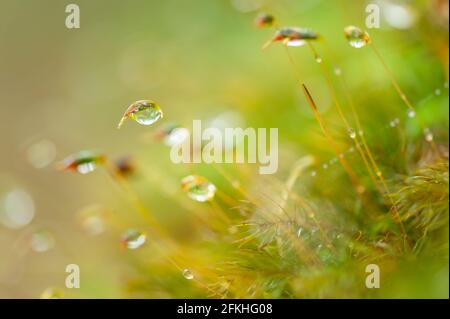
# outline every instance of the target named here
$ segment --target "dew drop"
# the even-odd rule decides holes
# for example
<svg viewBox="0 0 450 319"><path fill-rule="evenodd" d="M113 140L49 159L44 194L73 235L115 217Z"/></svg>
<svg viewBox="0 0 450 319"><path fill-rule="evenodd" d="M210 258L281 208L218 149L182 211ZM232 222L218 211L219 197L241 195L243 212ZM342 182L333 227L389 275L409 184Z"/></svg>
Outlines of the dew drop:
<svg viewBox="0 0 450 319"><path fill-rule="evenodd" d="M353 128L349 128L348 131L349 136L351 139L355 139L356 137L356 133L354 129Z"/></svg>
<svg viewBox="0 0 450 319"><path fill-rule="evenodd" d="M322 60L323 61L321 56L317 55L315 57L315 61L320 64L321 62L322 64Z"/></svg>
<svg viewBox="0 0 450 319"><path fill-rule="evenodd" d="M40 230L35 232L31 235L30 245L32 250L39 253L46 252L53 248L55 244L55 240L53 235L50 231L44 230Z"/></svg>
<svg viewBox="0 0 450 319"><path fill-rule="evenodd" d="M328 164L325 163L322 165L323 169L326 169L324 170L328 169Z"/></svg>
<svg viewBox="0 0 450 319"><path fill-rule="evenodd" d="M311 174L312 178L313 177L317 176L317 172L316 171L312 171Z"/></svg>
<svg viewBox="0 0 450 319"><path fill-rule="evenodd" d="M353 26L348 26L344 28L344 33L346 38L350 45L351 46L355 48L361 48L365 46L369 43L370 43L370 38L367 32L364 31L357 27Z"/></svg>
<svg viewBox="0 0 450 319"><path fill-rule="evenodd" d="M342 71L339 67L335 67L334 69L334 73L336 76L340 76L342 75Z"/></svg>
<svg viewBox="0 0 450 319"><path fill-rule="evenodd" d="M380 177L382 176L382 172L381 171L377 171L376 174L379 178Z"/></svg>
<svg viewBox="0 0 450 319"><path fill-rule="evenodd" d="M300 238L302 234L303 230L303 229L304 228L300 227L297 232L297 237Z"/></svg>
<svg viewBox="0 0 450 319"><path fill-rule="evenodd" d="M182 274L185 279L190 280L194 279L194 275L193 274L189 269L185 268L182 272Z"/></svg>
<svg viewBox="0 0 450 319"><path fill-rule="evenodd" d="M58 289L51 287L46 289L41 293L40 298L41 299L58 299L62 298L62 294Z"/></svg>
<svg viewBox="0 0 450 319"><path fill-rule="evenodd" d="M123 247L129 249L133 250L138 248L142 246L146 241L146 234L136 229L129 229L122 234L120 242Z"/></svg>
<svg viewBox="0 0 450 319"><path fill-rule="evenodd" d="M181 184L182 190L187 193L189 197L196 201L200 202L204 202L209 201L213 199L216 191L216 187L205 178L201 176L194 175L190 175L182 179Z"/></svg>
<svg viewBox="0 0 450 319"><path fill-rule="evenodd" d="M4 195L4 197L0 199L0 223L9 228L14 229L18 229L23 227L29 224L33 220L35 213L35 207L33 199L29 193L24 190L17 188L19 189L14 189Z"/></svg>
<svg viewBox="0 0 450 319"><path fill-rule="evenodd" d="M105 212L103 208L97 205L93 205L84 208L78 212L76 217L77 223L81 229L88 235L95 236L99 235L104 232L106 227L105 224Z"/></svg>
<svg viewBox="0 0 450 319"><path fill-rule="evenodd" d="M119 129L123 124L126 119L131 119L142 125L150 125L154 123L163 117L163 113L160 107L156 102L149 100L141 100L133 103L128 107L121 119L118 125Z"/></svg>
<svg viewBox="0 0 450 319"><path fill-rule="evenodd" d="M48 140L44 139L33 144L28 147L27 151L27 158L30 164L35 168L40 169L44 168L50 164L54 160L56 156L56 148L53 142Z"/></svg>
<svg viewBox="0 0 450 319"><path fill-rule="evenodd" d="M434 138L434 137L430 129L429 128L425 128L424 131L425 140L428 142L432 142Z"/></svg>
<svg viewBox="0 0 450 319"><path fill-rule="evenodd" d="M411 109L412 110L409 110L407 114L409 118L414 118L416 116L416 112L415 111Z"/></svg>
<svg viewBox="0 0 450 319"><path fill-rule="evenodd" d="M315 40L319 39L319 35L311 29L294 27L284 27L278 30L277 30L275 34L271 40L265 44L263 48L267 47L269 45L274 42L278 42L280 41L287 46L300 46L305 45L306 41Z"/></svg>
<svg viewBox="0 0 450 319"><path fill-rule="evenodd" d="M440 89L436 89L434 92L436 96L442 95L441 94L441 90Z"/></svg>
<svg viewBox="0 0 450 319"><path fill-rule="evenodd" d="M80 151L79 153L71 155L64 160L62 166L63 170L75 171L81 174L86 174L91 172L95 170L98 166L104 162L105 158L104 156L91 151Z"/></svg>

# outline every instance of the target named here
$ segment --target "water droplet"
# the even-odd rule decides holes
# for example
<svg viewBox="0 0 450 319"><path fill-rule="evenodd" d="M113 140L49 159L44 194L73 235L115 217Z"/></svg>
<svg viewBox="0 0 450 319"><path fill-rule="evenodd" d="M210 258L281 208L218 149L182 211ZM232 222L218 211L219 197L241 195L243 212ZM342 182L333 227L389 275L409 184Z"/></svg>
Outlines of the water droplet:
<svg viewBox="0 0 450 319"><path fill-rule="evenodd" d="M342 71L339 67L335 67L334 69L334 73L336 76L340 76L342 75Z"/></svg>
<svg viewBox="0 0 450 319"><path fill-rule="evenodd" d="M264 48L274 42L279 42L279 41L283 42L287 46L300 46L305 45L306 41L313 40L317 40L319 37L319 35L311 29L294 27L284 27L278 30L277 30L273 38L262 47Z"/></svg>
<svg viewBox="0 0 450 319"><path fill-rule="evenodd" d="M389 122L390 127L394 128L396 125L395 121L393 119L391 122L390 120L390 124Z"/></svg>
<svg viewBox="0 0 450 319"><path fill-rule="evenodd" d="M56 155L56 148L53 142L48 140L44 139L33 144L29 146L26 153L28 161L32 166L38 169L41 169L47 166L55 159Z"/></svg>
<svg viewBox="0 0 450 319"><path fill-rule="evenodd" d="M190 175L182 179L181 184L183 190L187 193L190 198L199 202L204 202L212 200L214 196L216 191L216 187L205 178L201 176L194 175Z"/></svg>
<svg viewBox="0 0 450 319"><path fill-rule="evenodd" d="M260 28L265 27L269 27L273 25L275 21L275 17L273 15L266 13L261 13L256 17L255 21L255 25Z"/></svg>
<svg viewBox="0 0 450 319"><path fill-rule="evenodd" d="M382 172L381 171L377 171L376 174L379 178L380 177L382 176Z"/></svg>
<svg viewBox="0 0 450 319"><path fill-rule="evenodd" d="M81 174L86 174L91 172L95 170L99 164L102 164L106 158L102 155L99 155L98 153L90 151L80 151L79 153L71 155L64 160L62 165L62 169L72 171L76 171Z"/></svg>
<svg viewBox="0 0 450 319"><path fill-rule="evenodd" d="M430 129L429 128L425 128L424 131L425 140L428 142L432 142L434 138L434 137Z"/></svg>
<svg viewBox="0 0 450 319"><path fill-rule="evenodd" d="M348 152L353 153L354 151L354 147L350 147L348 150Z"/></svg>
<svg viewBox="0 0 450 319"><path fill-rule="evenodd" d="M353 128L349 128L348 131L349 136L351 139L355 139L356 137L356 133L354 129Z"/></svg>
<svg viewBox="0 0 450 319"><path fill-rule="evenodd" d="M189 269L185 268L182 272L182 274L185 279L190 280L194 279L194 275L193 274Z"/></svg>
<svg viewBox="0 0 450 319"><path fill-rule="evenodd" d="M449 87L449 83L447 82L444 83L444 88L448 89Z"/></svg>
<svg viewBox="0 0 450 319"><path fill-rule="evenodd" d="M21 189L14 189L4 195L0 202L0 223L9 228L16 229L22 228L27 225L33 220L35 213L35 207L34 202L31 196L25 191Z"/></svg>
<svg viewBox="0 0 450 319"><path fill-rule="evenodd" d="M351 46L355 48L359 48L363 47L369 43L370 43L370 38L367 32L364 31L357 27L353 26L348 26L344 28L344 33L346 38Z"/></svg>
<svg viewBox="0 0 450 319"><path fill-rule="evenodd" d="M303 229L304 228L300 227L297 232L297 237L300 238L303 231Z"/></svg>
<svg viewBox="0 0 450 319"><path fill-rule="evenodd" d="M62 293L58 289L51 287L46 289L41 293L40 298L41 299L58 299L62 298Z"/></svg>
<svg viewBox="0 0 450 319"><path fill-rule="evenodd" d="M105 226L105 212L103 208L96 205L86 207L77 213L77 223L83 231L89 235L94 236L98 235L104 232L106 227Z"/></svg>
<svg viewBox="0 0 450 319"><path fill-rule="evenodd" d="M412 109L409 109L407 114L409 118L414 118L416 116L416 112Z"/></svg>
<svg viewBox="0 0 450 319"><path fill-rule="evenodd" d="M436 89L434 92L436 96L437 94L437 96L441 95L441 90L440 89Z"/></svg>
<svg viewBox="0 0 450 319"><path fill-rule="evenodd" d="M55 240L53 235L50 231L46 230L40 230L35 232L31 235L30 244L32 250L39 253L46 252L53 248L55 244Z"/></svg>
<svg viewBox="0 0 450 319"><path fill-rule="evenodd" d="M317 176L317 172L316 171L312 171L311 174L312 178L313 177Z"/></svg>
<svg viewBox="0 0 450 319"><path fill-rule="evenodd" d="M359 136L363 136L364 134L363 130L359 130L358 132Z"/></svg>
<svg viewBox="0 0 450 319"><path fill-rule="evenodd" d="M345 155L342 153L340 153L339 156L339 158L342 158L340 159L344 158Z"/></svg>
<svg viewBox="0 0 450 319"><path fill-rule="evenodd" d="M326 169L324 170L328 169L328 164L325 163L322 165L323 169Z"/></svg>
<svg viewBox="0 0 450 319"><path fill-rule="evenodd" d="M188 129L180 127L181 128L176 128L171 131L166 137L164 141L165 144L171 147L180 144L189 138L190 134Z"/></svg>
<svg viewBox="0 0 450 319"><path fill-rule="evenodd" d="M122 234L120 242L123 247L126 248L134 250L142 246L146 241L146 234L136 229L129 229Z"/></svg>
<svg viewBox="0 0 450 319"><path fill-rule="evenodd" d="M395 28L400 29L408 29L414 24L417 19L417 15L415 11L410 6L402 5L397 3L393 3L386 1L382 3L382 11L385 19L388 24Z"/></svg>
<svg viewBox="0 0 450 319"><path fill-rule="evenodd" d="M154 123L163 117L163 113L160 107L156 102L149 100L141 100L133 103L128 107L120 121L118 125L119 129L123 124L126 119L131 119L142 125L150 125Z"/></svg>
<svg viewBox="0 0 450 319"><path fill-rule="evenodd" d="M315 61L320 64L321 62L322 64L322 57L318 55L315 56Z"/></svg>

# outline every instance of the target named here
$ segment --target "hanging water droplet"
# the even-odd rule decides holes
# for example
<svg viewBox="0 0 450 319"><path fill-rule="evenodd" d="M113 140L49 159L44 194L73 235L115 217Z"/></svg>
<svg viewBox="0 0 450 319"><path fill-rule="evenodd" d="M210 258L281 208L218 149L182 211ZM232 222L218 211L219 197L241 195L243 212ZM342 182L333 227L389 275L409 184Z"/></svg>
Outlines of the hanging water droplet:
<svg viewBox="0 0 450 319"><path fill-rule="evenodd" d="M55 244L55 240L51 232L50 232L46 230L41 230L34 232L31 236L30 243L31 249L36 252L40 253L48 251L53 248Z"/></svg>
<svg viewBox="0 0 450 319"><path fill-rule="evenodd" d="M255 25L260 28L264 27L268 27L272 26L275 22L275 18L273 15L266 13L261 13L256 17L255 21Z"/></svg>
<svg viewBox="0 0 450 319"><path fill-rule="evenodd" d="M355 139L356 137L356 133L354 129L353 128L349 128L348 131L349 136L351 139Z"/></svg>
<svg viewBox="0 0 450 319"><path fill-rule="evenodd" d="M322 166L324 170L328 169L328 164L324 163Z"/></svg>
<svg viewBox="0 0 450 319"><path fill-rule="evenodd" d="M279 41L283 42L287 46L300 46L305 45L306 41L315 40L319 39L319 35L311 29L294 27L284 27L278 30L277 30L273 38L262 47L265 48L274 42L279 42Z"/></svg>
<svg viewBox="0 0 450 319"><path fill-rule="evenodd" d="M377 171L376 174L379 178L380 177L382 176L382 172L381 171Z"/></svg>
<svg viewBox="0 0 450 319"><path fill-rule="evenodd" d="M316 171L312 171L311 174L312 177L314 177L318 174L317 173Z"/></svg>
<svg viewBox="0 0 450 319"><path fill-rule="evenodd" d="M392 120L391 122L390 120L389 126L393 128L397 125L396 124L394 120Z"/></svg>
<svg viewBox="0 0 450 319"><path fill-rule="evenodd" d="M437 96L441 95L441 90L440 89L436 89L434 92L436 96L437 94Z"/></svg>
<svg viewBox="0 0 450 319"><path fill-rule="evenodd" d="M412 109L409 109L407 114L409 118L414 118L416 116L416 112Z"/></svg>
<svg viewBox="0 0 450 319"><path fill-rule="evenodd" d="M194 279L194 275L193 274L189 269L185 268L182 272L182 274L185 279L190 280Z"/></svg>
<svg viewBox="0 0 450 319"><path fill-rule="evenodd" d="M182 189L187 193L190 198L199 202L204 202L209 201L213 199L216 191L216 187L205 178L201 176L194 175L190 175L182 179L181 184Z"/></svg>
<svg viewBox="0 0 450 319"><path fill-rule="evenodd" d="M315 56L315 61L320 64L321 62L322 64L322 57L318 55Z"/></svg>
<svg viewBox="0 0 450 319"><path fill-rule="evenodd" d="M300 238L302 234L303 230L303 229L304 228L300 227L297 232L297 237Z"/></svg>
<svg viewBox="0 0 450 319"><path fill-rule="evenodd" d="M91 172L95 170L99 164L102 164L105 160L104 156L92 151L80 151L79 153L71 155L64 160L62 165L62 169L72 171L76 171L81 174L86 174Z"/></svg>
<svg viewBox="0 0 450 319"><path fill-rule="evenodd" d="M154 123L163 117L163 113L160 107L156 102L149 100L141 100L133 103L128 107L121 119L118 125L118 129L122 126L125 120L129 118L133 120L142 125L150 125Z"/></svg>
<svg viewBox="0 0 450 319"><path fill-rule="evenodd" d="M51 287L46 289L41 293L40 298L41 299L58 299L62 298L62 294L58 289Z"/></svg>
<svg viewBox="0 0 450 319"><path fill-rule="evenodd" d="M143 232L136 229L130 229L128 230L122 234L120 242L123 247L134 250L140 247L145 243L146 239L146 234Z"/></svg>
<svg viewBox="0 0 450 319"><path fill-rule="evenodd" d="M429 128L425 128L424 131L425 140L428 142L432 142L434 137L430 129Z"/></svg>
<svg viewBox="0 0 450 319"><path fill-rule="evenodd" d="M355 48L359 48L363 47L369 43L370 43L370 38L367 32L364 31L357 27L353 26L348 26L344 28L344 33L347 40L351 46Z"/></svg>

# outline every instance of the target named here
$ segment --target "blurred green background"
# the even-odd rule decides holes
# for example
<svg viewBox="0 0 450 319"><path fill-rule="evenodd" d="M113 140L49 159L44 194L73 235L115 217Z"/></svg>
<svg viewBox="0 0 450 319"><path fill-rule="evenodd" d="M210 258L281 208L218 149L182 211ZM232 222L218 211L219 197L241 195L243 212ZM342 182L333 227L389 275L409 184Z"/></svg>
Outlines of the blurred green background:
<svg viewBox="0 0 450 319"><path fill-rule="evenodd" d="M284 179L297 158L311 153L324 163L334 155L324 140L296 80L282 45L274 45L263 52L260 46L273 35L273 29L257 29L252 21L258 12L269 12L275 15L279 24L310 27L323 35L324 40L315 46L330 67L339 66L346 78L370 141L374 142L385 167L403 174L402 168L396 168L398 137L388 125L395 118L405 119L406 109L392 88L390 80L370 48L352 49L343 38L343 27L352 24L364 27L366 0L321 1L317 0L249 0L133 1L77 0L81 13L81 29L69 29L65 27L67 1L0 0L0 79L1 115L0 138L0 192L3 207L8 193L26 218L33 211L33 219L14 228L0 223L0 298L37 298L46 287L63 286L66 264L75 263L81 266L82 285L80 289L67 292L69 297L126 297L123 286L127 273L132 271L125 256L118 248L117 232L113 231L97 236L88 236L80 230L75 221L78 212L87 206L98 205L111 215L111 229L119 230L141 224L140 219L106 175L98 172L84 176L56 171L54 164L69 155L83 149L101 150L113 158L129 155L149 174L133 182L148 204L181 240L189 235L189 219L182 206L172 201L169 195L184 196L179 189L179 180L190 171L183 166L170 163L168 148L154 142L151 134L156 127L142 127L130 121L119 131L115 126L130 102L142 99L152 99L159 102L164 112L163 122L178 122L190 128L193 119L209 120L221 114L233 114L249 127L278 127L280 146L279 178ZM444 86L448 78L448 1L398 1L407 8L413 22L404 29L395 28L391 20L381 19L381 28L369 30L371 37L426 124L433 128L438 142L448 144L448 94ZM306 46L290 49L302 79L308 86L338 140L345 137L318 66ZM26 247L28 235L42 228L51 232L55 246L40 253ZM406 123L406 138L412 140L420 134L418 126ZM326 184L334 179L334 171L322 180ZM209 168L201 165L200 170L208 175ZM333 199L332 188L327 194Z"/></svg>

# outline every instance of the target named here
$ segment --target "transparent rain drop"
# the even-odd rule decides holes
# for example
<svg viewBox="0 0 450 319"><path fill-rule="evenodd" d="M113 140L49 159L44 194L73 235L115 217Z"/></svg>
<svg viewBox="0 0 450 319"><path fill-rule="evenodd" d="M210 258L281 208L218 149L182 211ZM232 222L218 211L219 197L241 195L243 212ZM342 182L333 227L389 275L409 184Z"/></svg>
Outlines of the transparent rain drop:
<svg viewBox="0 0 450 319"><path fill-rule="evenodd" d="M190 198L199 202L204 202L209 201L213 199L216 191L216 187L205 178L201 176L194 175L190 175L184 178L183 178L181 182L182 190L187 193Z"/></svg>
<svg viewBox="0 0 450 319"><path fill-rule="evenodd" d="M126 248L129 249L133 250L138 248L142 246L146 241L146 234L136 229L129 229L123 233L121 237L121 245Z"/></svg>
<svg viewBox="0 0 450 319"><path fill-rule="evenodd" d="M322 64L322 57L318 55L315 56L315 61L320 64L321 62Z"/></svg>
<svg viewBox="0 0 450 319"><path fill-rule="evenodd" d="M416 116L416 112L412 109L409 109L407 114L409 118L414 118Z"/></svg>
<svg viewBox="0 0 450 319"><path fill-rule="evenodd" d="M311 174L312 177L314 177L318 174L317 173L316 171L312 171Z"/></svg>
<svg viewBox="0 0 450 319"><path fill-rule="evenodd" d="M300 238L302 234L303 230L303 229L304 228L300 227L297 232L297 237Z"/></svg>
<svg viewBox="0 0 450 319"><path fill-rule="evenodd" d="M39 253L46 252L53 248L55 244L55 240L53 235L50 231L46 230L40 230L35 232L31 235L30 244L32 250Z"/></svg>
<svg viewBox="0 0 450 319"><path fill-rule="evenodd" d="M434 138L434 137L430 129L429 128L425 128L424 131L425 140L428 142L432 142Z"/></svg>
<svg viewBox="0 0 450 319"><path fill-rule="evenodd" d="M149 100L141 100L133 103L128 107L121 119L118 125L119 129L123 124L126 119L131 119L142 125L150 125L154 123L163 117L163 113L160 107L156 102Z"/></svg>
<svg viewBox="0 0 450 319"><path fill-rule="evenodd" d="M356 137L356 133L354 129L353 128L349 128L348 130L348 134L351 139L355 139Z"/></svg>
<svg viewBox="0 0 450 319"><path fill-rule="evenodd" d="M190 280L194 279L194 275L193 274L189 269L185 268L182 272L182 274L185 279Z"/></svg>
<svg viewBox="0 0 450 319"><path fill-rule="evenodd" d="M0 223L9 228L16 229L22 228L27 225L33 220L35 213L35 207L33 199L25 190L19 189L15 189L3 195L5 196L0 200Z"/></svg>
<svg viewBox="0 0 450 319"><path fill-rule="evenodd" d="M365 46L369 43L370 43L370 38L367 32L364 31L357 27L353 26L348 26L344 28L344 34L346 38L350 45L351 46L355 48L361 48Z"/></svg>
<svg viewBox="0 0 450 319"><path fill-rule="evenodd" d="M98 166L104 162L105 158L104 156L92 151L87 151L85 150L69 156L63 161L62 167L64 170L75 171L81 174L86 174L91 172L95 170Z"/></svg>

